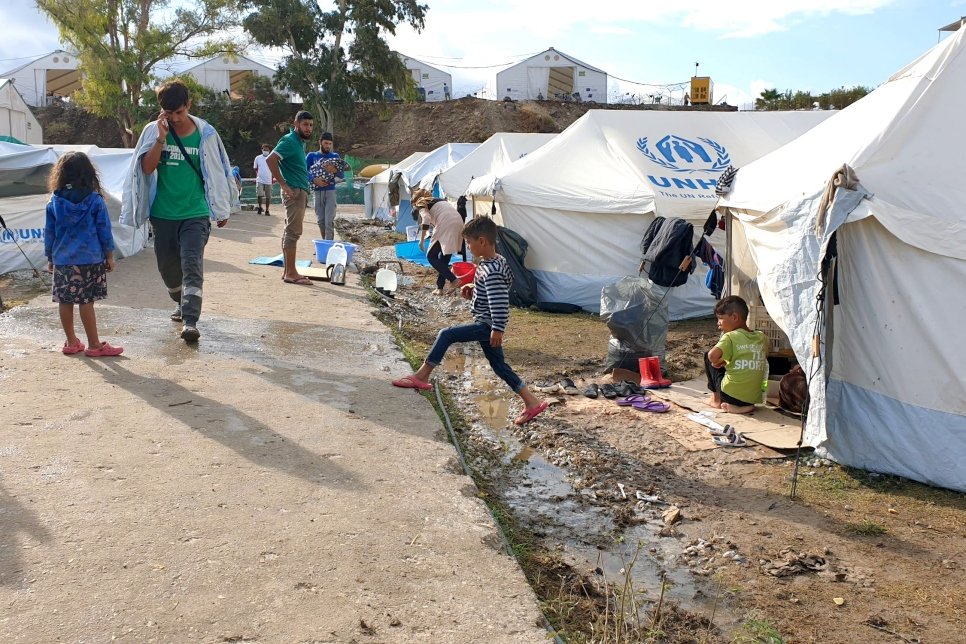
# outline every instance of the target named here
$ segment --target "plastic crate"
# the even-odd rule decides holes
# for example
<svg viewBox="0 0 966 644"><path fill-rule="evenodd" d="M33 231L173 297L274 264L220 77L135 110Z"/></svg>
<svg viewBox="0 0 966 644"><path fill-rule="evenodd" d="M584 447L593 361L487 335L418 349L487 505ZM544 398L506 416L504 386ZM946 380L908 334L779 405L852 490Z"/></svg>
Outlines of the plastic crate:
<svg viewBox="0 0 966 644"><path fill-rule="evenodd" d="M781 353L786 354L792 352L792 348L786 335L770 317L764 305L749 305L749 328L761 331L766 335L769 354Z"/></svg>

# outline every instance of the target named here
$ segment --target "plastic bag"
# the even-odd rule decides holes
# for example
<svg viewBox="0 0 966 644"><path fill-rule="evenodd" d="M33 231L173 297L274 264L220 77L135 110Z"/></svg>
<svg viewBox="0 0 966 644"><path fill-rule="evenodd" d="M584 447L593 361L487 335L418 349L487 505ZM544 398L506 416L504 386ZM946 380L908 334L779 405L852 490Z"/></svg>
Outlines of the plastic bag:
<svg viewBox="0 0 966 644"><path fill-rule="evenodd" d="M638 359L645 357L656 356L660 358L661 366L665 368L666 341L669 317L667 296L668 288L659 286L646 279L634 277L625 277L620 280L603 288L601 292L600 315L607 325L611 333L605 367L605 373L620 368L638 372Z"/></svg>

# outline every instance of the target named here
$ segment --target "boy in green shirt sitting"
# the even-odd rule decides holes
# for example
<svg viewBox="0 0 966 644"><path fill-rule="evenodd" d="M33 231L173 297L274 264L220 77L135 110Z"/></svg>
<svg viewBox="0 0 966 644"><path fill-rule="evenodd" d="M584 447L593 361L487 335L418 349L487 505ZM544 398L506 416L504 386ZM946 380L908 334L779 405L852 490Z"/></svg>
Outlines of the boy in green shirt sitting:
<svg viewBox="0 0 966 644"><path fill-rule="evenodd" d="M761 402L763 382L767 373L766 336L760 331L753 331L747 326L748 304L739 296L728 296L718 302L714 310L718 327L724 334L712 350L705 355L705 365L708 381L708 388L712 393L706 404L730 413L745 414L752 412L756 403Z"/></svg>

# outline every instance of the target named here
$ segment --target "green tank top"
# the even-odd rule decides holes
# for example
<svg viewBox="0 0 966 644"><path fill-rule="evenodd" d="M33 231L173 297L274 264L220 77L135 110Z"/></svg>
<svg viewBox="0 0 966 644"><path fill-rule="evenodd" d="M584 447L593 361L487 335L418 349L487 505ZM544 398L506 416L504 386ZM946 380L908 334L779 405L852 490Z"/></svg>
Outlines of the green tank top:
<svg viewBox="0 0 966 644"><path fill-rule="evenodd" d="M157 186L156 195L151 208L151 216L161 219L172 220L181 220L209 215L209 210L205 195L204 186L201 179L185 158L169 132L166 139L157 170ZM197 127L193 133L181 139L186 151L197 168L201 168L199 151L201 136Z"/></svg>

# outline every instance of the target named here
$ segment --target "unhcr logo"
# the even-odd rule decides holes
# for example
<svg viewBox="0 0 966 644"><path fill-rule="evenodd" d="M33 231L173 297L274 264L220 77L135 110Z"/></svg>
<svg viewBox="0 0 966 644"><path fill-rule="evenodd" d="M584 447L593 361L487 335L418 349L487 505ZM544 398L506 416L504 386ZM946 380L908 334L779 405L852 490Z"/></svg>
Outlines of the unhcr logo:
<svg viewBox="0 0 966 644"><path fill-rule="evenodd" d="M710 139L700 137L694 141L675 135L666 135L653 144L654 150L649 147L649 141L646 136L637 140L637 149L653 163L667 170L690 173L701 172L720 173L731 164L730 156L724 146Z"/></svg>
<svg viewBox="0 0 966 644"><path fill-rule="evenodd" d="M33 228L31 229L5 229L0 232L0 243L31 242L42 243L44 239L44 228Z"/></svg>

